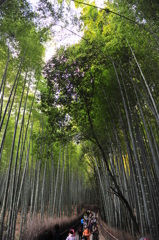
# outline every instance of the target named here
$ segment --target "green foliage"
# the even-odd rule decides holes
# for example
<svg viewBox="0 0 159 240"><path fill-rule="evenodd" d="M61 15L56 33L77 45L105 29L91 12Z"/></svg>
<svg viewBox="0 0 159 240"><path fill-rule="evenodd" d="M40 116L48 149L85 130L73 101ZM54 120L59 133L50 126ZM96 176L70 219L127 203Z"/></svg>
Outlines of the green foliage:
<svg viewBox="0 0 159 240"><path fill-rule="evenodd" d="M138 90L140 100L147 99L147 93L143 84L140 72L133 57L129 47L128 42L132 47L144 73L148 83L152 88L153 93L157 98L157 80L159 75L158 68L159 63L158 58L157 43L152 31L149 27L148 20L144 24L141 17L139 21L138 16L133 7L131 9L129 4L119 2L119 5L115 3L113 4L108 3L105 9L101 10L84 4L79 4L82 9L81 19L83 22L83 29L84 35L80 43L65 49L61 48L48 64L45 68L45 74L48 84L48 96L44 99L45 107L44 107L51 119L58 120L55 116L50 114L51 110L55 112L55 106L58 106L58 110L62 111L61 118L65 119L66 114L70 115L72 125L64 130L72 131L73 126L77 126L74 134L78 136L79 140L87 141L89 139L92 143L94 149L94 143L103 148L109 162L109 151L119 151L119 145L117 141L117 135L122 147L123 154L127 155L127 150L123 133L123 127L121 123L121 114L126 121L125 109L123 101L122 92L126 102L129 114L135 118L136 114L140 114L137 108L137 100L135 96L133 82ZM121 83L122 93L119 85L113 64L114 63L119 78ZM153 122L153 115L150 109L151 121ZM159 23L155 21L155 29ZM129 129L126 124L126 131ZM137 120L133 118L133 123Z"/></svg>
<svg viewBox="0 0 159 240"><path fill-rule="evenodd" d="M13 163L15 159L26 97L28 86L30 87L27 98L23 129L19 151L23 148L24 138L28 120L30 119L26 140L22 165L24 167L28 147L31 141L29 156L29 168L33 160L34 169L39 162L44 170L46 159L50 168L54 165L54 171L57 175L60 156L60 172L63 168L68 174L66 180L70 181L71 175L82 174L86 185L90 183L99 184L92 179L96 177L98 164L103 176L106 170L110 175L108 180L122 200L128 199L124 190L120 191L119 184L127 170L129 171L128 177L131 173L129 162L131 158L133 166L135 159L133 155L134 145L138 152L139 163L142 163L142 156L148 155L149 159L153 161L152 150L148 144L149 140L145 126L147 126L153 143L153 133L156 141L155 148L158 144L158 131L154 131L158 125L157 119L150 91L157 104L159 99L158 94L159 61L158 56L158 22L157 1L149 2L148 6L143 6L143 1L116 1L112 4L108 3L104 9L99 9L88 4L82 4L75 2L76 7L80 6L82 8L80 21L84 22L81 29L84 34L79 43L67 48L61 47L43 69L44 78L40 75L43 65L44 45L48 38L48 28L40 27L37 21L40 17L32 11L27 1L13 1L9 0L4 3L0 12L0 31L1 35L0 42L0 75L2 79L8 56L8 47L11 53L6 79L3 84L4 91L2 109L3 113L15 78L21 58L24 57L16 94L3 147L3 152L1 164L1 170L8 165L15 127L16 115L21 97L25 71L28 71L17 130L14 152ZM48 0L40 1L39 14L44 13L44 19L50 14L53 20L52 26L58 19L63 17L63 1L56 2L59 12ZM0 135L2 139L7 119L6 115ZM106 163L104 171L102 167L102 158ZM145 168L142 174L148 175ZM37 87L37 92L34 99L34 92ZM156 166L152 164L153 172ZM132 135L135 143L133 146ZM93 160L96 155L97 161ZM124 186L129 183L124 182ZM49 176L49 170L46 175Z"/></svg>
<svg viewBox="0 0 159 240"><path fill-rule="evenodd" d="M30 6L27 1L12 1L8 0L1 6L0 15L0 36L1 34L0 43L0 78L2 79L5 70L8 57L10 54L9 62L6 75L5 80L2 84L3 96L1 94L1 110L2 108L1 117L3 115L8 99L10 93L15 79L17 74L21 59L23 58L21 71L21 75L18 79L18 84L15 99L13 105L4 143L1 169L8 164L12 142L15 125L16 115L18 111L19 103L21 98L22 90L24 83L24 79L26 75L27 83L25 87L21 108L14 149L14 158L16 153L20 128L23 114L24 107L28 86L30 87L29 94L26 107L24 125L27 124L29 114L32 104L34 97L34 93L37 83L42 80L41 73L43 65L44 48L43 44L47 41L48 37L48 29L38 24L38 15L32 11ZM32 116L34 119L34 128L39 132L39 128L41 115L38 104L34 106L34 110ZM8 116L6 115L3 126L2 127L1 136L2 138ZM27 142L30 135L31 129L30 124L27 136ZM39 84L39 90L41 86L42 88L42 84ZM8 108L8 112L11 105L11 102ZM23 128L24 133L27 128Z"/></svg>
<svg viewBox="0 0 159 240"><path fill-rule="evenodd" d="M31 9L27 1L6 1L2 8L0 13L0 17L1 21L0 26L1 40L0 38L1 45L5 50L7 45L9 47L13 57L18 62L21 57L25 54L25 62L23 65L23 69L29 69L36 72L40 72L42 65L42 57L44 54L44 50L43 43L46 42L48 29L43 27L39 27L36 23L38 17Z"/></svg>

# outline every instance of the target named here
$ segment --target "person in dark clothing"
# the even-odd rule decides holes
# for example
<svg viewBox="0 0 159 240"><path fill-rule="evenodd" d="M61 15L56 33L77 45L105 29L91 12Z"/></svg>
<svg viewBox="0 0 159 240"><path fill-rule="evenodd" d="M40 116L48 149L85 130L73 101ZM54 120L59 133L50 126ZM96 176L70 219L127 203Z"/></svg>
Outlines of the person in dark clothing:
<svg viewBox="0 0 159 240"><path fill-rule="evenodd" d="M93 223L94 229L97 223L97 218L95 217L94 216Z"/></svg>
<svg viewBox="0 0 159 240"><path fill-rule="evenodd" d="M78 228L78 230L79 240L83 239L82 238L83 230L83 224L81 224Z"/></svg>
<svg viewBox="0 0 159 240"><path fill-rule="evenodd" d="M86 212L88 219L89 217L89 213L90 213L88 209Z"/></svg>
<svg viewBox="0 0 159 240"><path fill-rule="evenodd" d="M96 225L93 231L93 240L98 240L99 238L99 234L98 227Z"/></svg>
<svg viewBox="0 0 159 240"><path fill-rule="evenodd" d="M92 233L92 222L90 221L88 225L89 227L90 232Z"/></svg>
<svg viewBox="0 0 159 240"><path fill-rule="evenodd" d="M59 231L59 224L56 224L54 228L55 228L54 236L54 240L61 240L61 235Z"/></svg>

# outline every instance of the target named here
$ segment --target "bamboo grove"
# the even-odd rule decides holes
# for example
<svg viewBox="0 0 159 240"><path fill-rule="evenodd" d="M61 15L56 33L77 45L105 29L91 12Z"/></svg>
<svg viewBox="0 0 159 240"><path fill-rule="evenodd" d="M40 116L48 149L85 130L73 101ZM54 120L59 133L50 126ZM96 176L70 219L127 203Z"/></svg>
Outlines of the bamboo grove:
<svg viewBox="0 0 159 240"><path fill-rule="evenodd" d="M1 58L0 63L1 67L0 72L1 77L0 114L0 185L1 189L0 194L0 208L1 212L0 221L0 239L6 236L6 239L20 239L23 231L28 221L33 221L36 217L42 220L54 217L70 216L74 214L77 207L82 201L91 202L91 189L87 186L80 167L77 167L78 159L81 154L80 147L76 148L74 144L62 139L59 141L53 132L49 134L50 129L47 117L40 111L40 91L46 89L44 79L41 74L43 64L44 44L48 38L48 29L35 24L34 22L38 21L37 16L28 8L29 6L26 1L16 2L18 1L7 1L1 10L1 43L0 54ZM73 159L76 163L72 164ZM83 198L81 198L83 192Z"/></svg>
<svg viewBox="0 0 159 240"><path fill-rule="evenodd" d="M78 160L81 150L72 144L63 140L56 140L53 135L48 136L49 127L47 123L47 119L39 109L37 83L33 75L33 68L31 71L23 69L23 63L25 63L25 56L22 57L19 66L15 67L16 74L10 77L14 77L14 81L10 83L8 78L10 65L12 60L8 58L2 79L2 84L3 94L1 97L1 158L0 179L1 191L0 195L1 211L1 238L7 231L7 239L15 239L17 224L19 227L18 238L20 239L28 220L31 221L37 217L42 221L47 218L55 217L70 216L74 214L77 207L83 201L87 203L91 203L91 192L85 182L81 168L77 166ZM77 162L72 165L71 163L74 159ZM7 89L7 83L9 89Z"/></svg>
<svg viewBox="0 0 159 240"><path fill-rule="evenodd" d="M74 1L66 2L82 9L80 19L74 21L83 33L79 43L66 47L59 48L54 56L44 65L43 58L45 49L44 44L49 40L50 28L44 24L40 25L41 11L45 14L49 12L53 22L62 17L61 13L57 14L48 0L39 1L39 14L34 12L27 1L9 1L0 2L0 29L1 33L0 44L0 75L1 79L0 90L0 208L0 240L7 231L7 239L20 239L27 222L39 218L42 222L46 219L73 215L76 209L81 203L90 204L98 204L102 219L110 226L136 234L150 234L152 240L159 239L159 142L159 118L158 97L159 57L158 48L159 44L158 21L159 6L158 1L147 1L144 5L139 1L128 0L106 2L104 9L93 7L94 3ZM63 3L60 2L59 9L63 9ZM20 231L16 232L18 224Z"/></svg>

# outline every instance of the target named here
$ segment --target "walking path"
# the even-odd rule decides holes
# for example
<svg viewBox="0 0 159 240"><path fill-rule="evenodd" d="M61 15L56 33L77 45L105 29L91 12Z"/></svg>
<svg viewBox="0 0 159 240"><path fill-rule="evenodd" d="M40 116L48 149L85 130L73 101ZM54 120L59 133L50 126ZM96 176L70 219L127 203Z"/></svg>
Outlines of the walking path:
<svg viewBox="0 0 159 240"><path fill-rule="evenodd" d="M99 240L106 240L104 236L102 235L101 230L99 225L98 224L99 236Z"/></svg>

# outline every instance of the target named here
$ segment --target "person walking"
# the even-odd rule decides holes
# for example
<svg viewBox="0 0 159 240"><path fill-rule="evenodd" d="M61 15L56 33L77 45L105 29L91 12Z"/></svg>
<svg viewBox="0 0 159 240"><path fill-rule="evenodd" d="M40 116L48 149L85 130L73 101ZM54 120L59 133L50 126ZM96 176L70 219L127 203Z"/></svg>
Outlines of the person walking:
<svg viewBox="0 0 159 240"><path fill-rule="evenodd" d="M83 232L83 238L85 238L85 240L89 240L90 238L90 231L88 226L85 226L85 228Z"/></svg>
<svg viewBox="0 0 159 240"><path fill-rule="evenodd" d="M69 231L68 238L67 236L66 240L76 240L76 236L75 238L74 233L72 229Z"/></svg>
<svg viewBox="0 0 159 240"><path fill-rule="evenodd" d="M97 218L95 217L94 216L93 223L94 229L97 223Z"/></svg>
<svg viewBox="0 0 159 240"><path fill-rule="evenodd" d="M71 228L71 229L69 230L73 232L73 236L75 236L75 230Z"/></svg>
<svg viewBox="0 0 159 240"><path fill-rule="evenodd" d="M99 234L98 227L96 225L93 231L93 240L98 240L99 238Z"/></svg>
<svg viewBox="0 0 159 240"><path fill-rule="evenodd" d="M54 235L54 240L61 240L61 235L59 229L60 229L59 224L56 224L54 230L55 228Z"/></svg>
<svg viewBox="0 0 159 240"><path fill-rule="evenodd" d="M79 228L78 226L78 230L79 240L83 239L82 238L83 230L83 224L80 224Z"/></svg>
<svg viewBox="0 0 159 240"><path fill-rule="evenodd" d="M82 227L84 223L84 219L82 218L81 218L81 223Z"/></svg>
<svg viewBox="0 0 159 240"><path fill-rule="evenodd" d="M89 221L88 225L90 232L91 234L92 232L92 223L93 222Z"/></svg>

